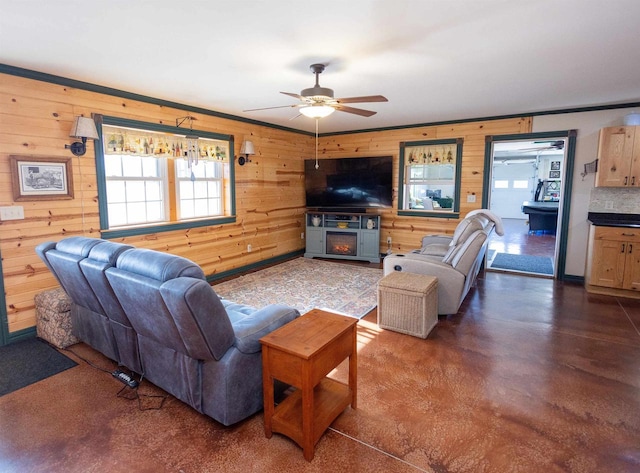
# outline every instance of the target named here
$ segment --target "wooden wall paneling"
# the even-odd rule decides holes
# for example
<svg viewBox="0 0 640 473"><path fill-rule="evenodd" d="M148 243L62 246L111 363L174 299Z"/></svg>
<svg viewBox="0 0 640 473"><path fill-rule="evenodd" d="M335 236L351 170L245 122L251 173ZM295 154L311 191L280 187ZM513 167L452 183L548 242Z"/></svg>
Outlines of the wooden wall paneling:
<svg viewBox="0 0 640 473"><path fill-rule="evenodd" d="M137 246L172 252L188 257L197 263L209 274L235 268L277 255L302 250L304 243L300 238L300 227L303 221L304 201L301 156L313 154L312 139L306 135L128 99L13 76L3 75L0 87L0 205L14 205L10 187L9 154L30 155L71 156L64 146L74 140L67 135L74 116L96 113L173 126L176 118L188 115L196 116L194 129L234 135L236 148L230 152L237 156L243 139L252 139L260 153L254 157L256 168L236 167L238 200L236 210L239 223L191 229L187 234L178 231L118 239ZM6 300L11 332L35 325L33 297L36 292L57 286L56 281L34 252L35 246L44 241L55 241L71 235L99 236L99 222L93 141L89 139L87 155L72 161L75 199L68 201L44 201L24 202L25 220L16 222L0 222L0 245L7 296ZM255 240L251 254L246 251L247 238ZM256 203L260 206L261 214L257 212Z"/></svg>
<svg viewBox="0 0 640 473"><path fill-rule="evenodd" d="M195 116L194 129L233 135L235 139L234 157L238 155L243 138L252 140L257 150L252 162L242 167L236 165L236 207L237 219L235 223L121 238L116 240L136 246L171 252L191 259L202 266L206 274L215 274L304 249L304 240L299 239L304 227L304 179L303 160L315 157L315 136L133 100L3 74L0 88L0 205L13 205L8 162L10 154L29 155L70 156L64 145L73 141L67 134L74 116L96 113L173 126L176 118L188 115ZM16 222L0 222L0 242L10 332L35 325L33 297L37 292L56 286L56 281L33 251L39 243L75 235L99 236L99 222L93 141L89 139L87 155L72 161L75 199L68 201L44 201L24 202L25 220ZM520 118L326 136L319 139L319 158L332 157L392 155L395 159L393 175L396 200L399 142L462 136L465 140L463 158L461 215L480 206L484 153L484 136L528 132L532 120ZM395 208L382 210L381 251L386 252L386 236L392 235L394 251L404 251L418 246L423 233L451 233L458 222L454 219L399 217ZM476 192L477 204L466 204L466 192ZM252 245L252 252L247 252L247 243Z"/></svg>
<svg viewBox="0 0 640 473"><path fill-rule="evenodd" d="M485 136L505 134L530 132L532 123L530 117L495 120L388 130L390 131L337 135L322 137L319 141L320 155L318 159L354 156L390 155L394 157L393 175L394 189L393 209L382 212L380 251L384 253L387 249L387 237L392 236L393 251L398 252L414 249L420 246L423 235L441 233L452 234L460 219L449 218L430 218L397 216L398 179L399 165L398 159L400 142L452 138L463 138L463 148L461 178L461 196L460 215L464 217L469 211L480 208L483 187L484 167ZM476 195L476 203L467 203L466 196L472 193Z"/></svg>

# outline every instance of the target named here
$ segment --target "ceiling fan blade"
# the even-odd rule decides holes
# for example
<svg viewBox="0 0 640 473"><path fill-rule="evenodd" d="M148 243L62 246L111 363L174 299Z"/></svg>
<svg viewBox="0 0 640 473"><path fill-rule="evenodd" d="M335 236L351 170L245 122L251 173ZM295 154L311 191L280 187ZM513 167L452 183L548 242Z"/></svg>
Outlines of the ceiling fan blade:
<svg viewBox="0 0 640 473"><path fill-rule="evenodd" d="M369 117L376 114L377 112L357 108L349 107L338 104L332 106L339 111L350 113L366 117Z"/></svg>
<svg viewBox="0 0 640 473"><path fill-rule="evenodd" d="M296 108L300 106L299 104L295 104L293 105L277 106L271 107L259 108L243 110L243 112L259 111L264 110L272 109L287 108Z"/></svg>
<svg viewBox="0 0 640 473"><path fill-rule="evenodd" d="M302 96L298 94L286 92L279 92L281 93L300 100L304 100L305 98Z"/></svg>
<svg viewBox="0 0 640 473"><path fill-rule="evenodd" d="M344 98L340 98L334 100L338 103L354 103L377 102L388 102L388 99L386 97L379 95L374 95L370 96L350 97Z"/></svg>

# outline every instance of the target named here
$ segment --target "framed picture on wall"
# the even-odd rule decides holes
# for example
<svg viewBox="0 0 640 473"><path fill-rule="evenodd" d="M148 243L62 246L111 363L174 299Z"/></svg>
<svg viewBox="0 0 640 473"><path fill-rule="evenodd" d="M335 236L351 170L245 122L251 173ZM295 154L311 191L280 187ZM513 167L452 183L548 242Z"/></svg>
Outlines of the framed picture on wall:
<svg viewBox="0 0 640 473"><path fill-rule="evenodd" d="M74 199L71 163L72 158L67 158L20 156L10 156L11 164L11 177L14 201L45 200Z"/></svg>
<svg viewBox="0 0 640 473"><path fill-rule="evenodd" d="M552 161L551 164L551 170L560 170L560 165L561 165L560 161Z"/></svg>
<svg viewBox="0 0 640 473"><path fill-rule="evenodd" d="M560 177L560 171L550 171L549 174L549 178L552 179L559 179Z"/></svg>

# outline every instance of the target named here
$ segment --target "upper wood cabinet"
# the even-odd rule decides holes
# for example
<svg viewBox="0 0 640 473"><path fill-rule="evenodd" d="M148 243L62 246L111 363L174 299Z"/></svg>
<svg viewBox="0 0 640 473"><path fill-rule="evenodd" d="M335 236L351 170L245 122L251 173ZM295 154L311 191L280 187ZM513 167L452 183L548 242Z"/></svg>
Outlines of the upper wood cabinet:
<svg viewBox="0 0 640 473"><path fill-rule="evenodd" d="M596 186L601 187L640 187L640 126L621 126L601 129L598 153L599 159Z"/></svg>

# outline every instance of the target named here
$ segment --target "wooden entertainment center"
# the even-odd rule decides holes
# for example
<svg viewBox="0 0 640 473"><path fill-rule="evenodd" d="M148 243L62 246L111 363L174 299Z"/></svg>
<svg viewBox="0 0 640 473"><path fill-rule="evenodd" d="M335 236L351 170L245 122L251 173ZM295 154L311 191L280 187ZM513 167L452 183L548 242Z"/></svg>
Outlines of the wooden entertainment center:
<svg viewBox="0 0 640 473"><path fill-rule="evenodd" d="M380 263L380 216L363 213L317 212L306 213L306 250L304 256L308 258L318 257L369 261L373 263Z"/></svg>

